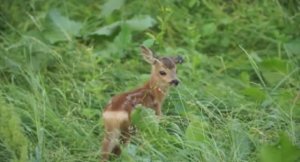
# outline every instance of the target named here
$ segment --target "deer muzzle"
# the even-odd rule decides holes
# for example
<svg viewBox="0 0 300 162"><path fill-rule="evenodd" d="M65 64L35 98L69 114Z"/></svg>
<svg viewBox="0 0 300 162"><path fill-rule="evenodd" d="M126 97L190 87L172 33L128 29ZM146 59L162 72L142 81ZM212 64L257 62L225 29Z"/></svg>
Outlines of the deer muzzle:
<svg viewBox="0 0 300 162"><path fill-rule="evenodd" d="M179 82L176 78L175 80L173 80L169 83L172 85L176 86L180 83Z"/></svg>

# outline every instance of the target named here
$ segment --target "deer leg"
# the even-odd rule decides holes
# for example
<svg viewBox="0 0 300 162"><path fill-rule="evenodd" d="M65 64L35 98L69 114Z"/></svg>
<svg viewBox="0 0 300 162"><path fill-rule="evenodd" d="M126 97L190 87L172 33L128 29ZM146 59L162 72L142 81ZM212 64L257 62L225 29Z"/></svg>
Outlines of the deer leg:
<svg viewBox="0 0 300 162"><path fill-rule="evenodd" d="M116 147L120 147L118 146L119 144L120 130L116 129L112 130L114 131L107 132L103 141L102 152L102 159L103 161L107 161L109 159L109 155L112 153L117 154L113 151L117 151Z"/></svg>
<svg viewBox="0 0 300 162"><path fill-rule="evenodd" d="M102 144L102 153L101 151L102 160L100 161L105 162L109 159L110 151L111 140L106 136L107 137L104 137Z"/></svg>
<svg viewBox="0 0 300 162"><path fill-rule="evenodd" d="M103 114L105 129L105 136L103 141L102 150L102 159L103 161L107 161L109 159L109 155L112 153L114 153L116 155L120 155L121 151L119 144L120 144L120 139L122 127L124 124L129 122L128 117L128 113L123 111L107 111L103 113Z"/></svg>
<svg viewBox="0 0 300 162"><path fill-rule="evenodd" d="M161 105L160 104L156 104L154 108L155 110L155 114L158 116L162 116L161 107Z"/></svg>
<svg viewBox="0 0 300 162"><path fill-rule="evenodd" d="M112 151L112 152L114 155L119 156L121 154L121 150L120 145L115 145Z"/></svg>
<svg viewBox="0 0 300 162"><path fill-rule="evenodd" d="M121 133L121 142L126 145L128 145L128 144L130 140L131 133L130 130L130 126L128 122L125 126L123 126Z"/></svg>
<svg viewBox="0 0 300 162"><path fill-rule="evenodd" d="M129 123L128 121L123 123L122 123L120 136L119 137L120 141L122 144L126 144L126 146L129 142L130 136L129 127ZM112 153L118 156L120 155L122 151L120 146L118 142L116 145L115 144L112 150Z"/></svg>

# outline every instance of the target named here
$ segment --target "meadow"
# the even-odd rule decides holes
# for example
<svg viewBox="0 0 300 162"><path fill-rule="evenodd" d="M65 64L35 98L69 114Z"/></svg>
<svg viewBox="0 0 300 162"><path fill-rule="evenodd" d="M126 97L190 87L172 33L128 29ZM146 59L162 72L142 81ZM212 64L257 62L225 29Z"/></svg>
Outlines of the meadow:
<svg viewBox="0 0 300 162"><path fill-rule="evenodd" d="M133 123L138 130L127 147L123 147L122 155L111 160L117 162L253 162L300 162L300 2L296 0L173 0L166 1L112 0L103 1L91 0L72 0L66 1L46 0L2 0L0 7L0 162L94 162L99 161L101 141L104 133L101 113L111 96L140 86L149 79L150 67L141 57L139 48L142 44L151 48L162 55L182 55L186 61L177 68L181 82L178 87L171 88L162 108L164 116L158 120L150 109L136 109L132 115Z"/></svg>

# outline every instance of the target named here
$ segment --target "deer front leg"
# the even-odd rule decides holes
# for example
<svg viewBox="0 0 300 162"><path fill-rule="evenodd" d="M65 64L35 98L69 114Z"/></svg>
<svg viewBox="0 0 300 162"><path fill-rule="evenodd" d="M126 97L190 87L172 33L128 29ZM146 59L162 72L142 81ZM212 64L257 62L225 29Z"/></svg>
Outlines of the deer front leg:
<svg viewBox="0 0 300 162"><path fill-rule="evenodd" d="M155 104L154 111L155 109L155 114L158 116L162 116L161 108L161 104Z"/></svg>

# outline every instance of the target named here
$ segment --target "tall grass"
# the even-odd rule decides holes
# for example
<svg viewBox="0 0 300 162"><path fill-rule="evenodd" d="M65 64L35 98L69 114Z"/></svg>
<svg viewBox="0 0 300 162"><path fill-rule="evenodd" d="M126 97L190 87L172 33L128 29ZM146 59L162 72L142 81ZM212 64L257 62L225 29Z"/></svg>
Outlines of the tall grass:
<svg viewBox="0 0 300 162"><path fill-rule="evenodd" d="M150 109L137 109L132 116L137 129L129 145L123 148L122 156L113 158L112 161L205 161L209 162L222 161L235 162L248 161L277 162L282 161L291 162L300 161L300 125L300 89L299 67L300 59L299 2L275 0L265 1L193 1L130 1L110 0L103 2L95 1L18 1L4 1L0 8L0 142L0 161L99 161L101 139L103 135L103 126L100 114L111 96L143 84L149 77L150 66L144 63L139 53L139 44L146 44L163 55L174 55L181 54L187 61L178 67L178 75L182 82L177 88L171 88L170 93L163 106L164 115L159 121Z"/></svg>

